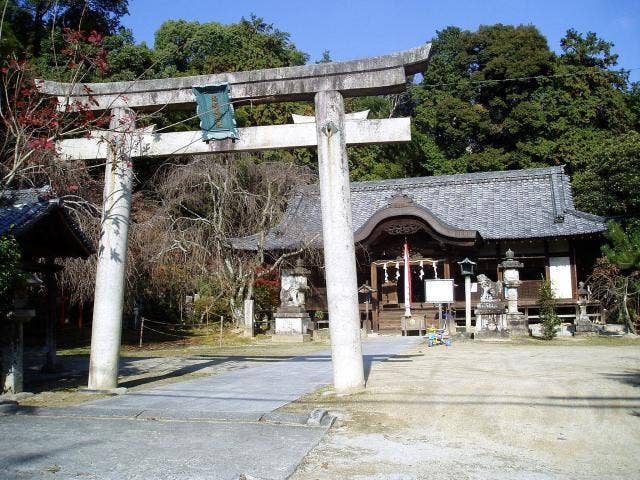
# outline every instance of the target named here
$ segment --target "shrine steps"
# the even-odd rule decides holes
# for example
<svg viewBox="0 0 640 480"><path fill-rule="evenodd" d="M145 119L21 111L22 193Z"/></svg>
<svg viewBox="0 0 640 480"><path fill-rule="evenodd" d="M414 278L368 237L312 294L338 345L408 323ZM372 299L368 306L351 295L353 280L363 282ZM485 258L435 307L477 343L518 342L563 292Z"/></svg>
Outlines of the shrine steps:
<svg viewBox="0 0 640 480"><path fill-rule="evenodd" d="M381 333L400 333L402 330L402 318L404 314L404 308L395 308L391 309L380 309L378 313L378 331ZM429 308L420 308L416 309L412 309L413 316L426 317L426 325L429 326L437 327L438 322L436 318L437 314L437 309Z"/></svg>

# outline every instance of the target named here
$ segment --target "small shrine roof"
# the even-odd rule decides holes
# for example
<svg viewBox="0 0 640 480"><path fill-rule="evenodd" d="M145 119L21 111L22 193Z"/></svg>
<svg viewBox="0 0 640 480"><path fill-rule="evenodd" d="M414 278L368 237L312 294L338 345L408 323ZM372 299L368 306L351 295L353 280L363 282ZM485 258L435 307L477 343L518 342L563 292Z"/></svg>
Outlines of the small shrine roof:
<svg viewBox="0 0 640 480"><path fill-rule="evenodd" d="M49 188L45 187L40 189L11 190L0 192L0 235L10 234L14 236L20 245L25 256L37 257L77 257L86 258L95 252L92 242L88 239L64 204L61 198L51 198L51 192Z"/></svg>

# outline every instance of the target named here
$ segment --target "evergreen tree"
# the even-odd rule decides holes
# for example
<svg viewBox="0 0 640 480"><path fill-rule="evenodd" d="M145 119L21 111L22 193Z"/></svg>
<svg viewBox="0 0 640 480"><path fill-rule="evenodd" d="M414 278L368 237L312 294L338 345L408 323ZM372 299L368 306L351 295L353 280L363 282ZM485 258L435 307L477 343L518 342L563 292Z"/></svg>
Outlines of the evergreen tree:
<svg viewBox="0 0 640 480"><path fill-rule="evenodd" d="M19 248L14 238L10 236L0 236L0 315L5 315L11 309L13 298L13 293L20 278L20 261L21 257Z"/></svg>
<svg viewBox="0 0 640 480"><path fill-rule="evenodd" d="M635 306L640 295L640 223L634 222L628 224L626 230L616 222L610 222L606 237L609 243L602 247L603 258L595 269L594 278L599 279L605 288L599 288L605 295L605 304L609 298L613 312L617 312L619 319L634 333L638 332L638 312ZM606 268L607 264L612 267Z"/></svg>
<svg viewBox="0 0 640 480"><path fill-rule="evenodd" d="M532 26L507 26L501 24L481 27L475 32L449 27L439 32L433 42L433 54L421 84L412 88L413 112L415 124L413 169L419 174L440 174L564 165L573 179L576 207L602 215L623 215L633 218L640 218L637 202L640 186L637 174L640 160L640 145L638 134L640 103L637 85L629 85L627 72L615 69L617 59L612 45L591 32L584 35L570 29L561 42L562 53L558 56L550 50L544 37Z"/></svg>
<svg viewBox="0 0 640 480"><path fill-rule="evenodd" d="M543 338L547 340L553 339L557 334L556 329L560 324L560 320L556 313L556 303L550 280L543 279L539 293L540 319L542 326L542 330Z"/></svg>

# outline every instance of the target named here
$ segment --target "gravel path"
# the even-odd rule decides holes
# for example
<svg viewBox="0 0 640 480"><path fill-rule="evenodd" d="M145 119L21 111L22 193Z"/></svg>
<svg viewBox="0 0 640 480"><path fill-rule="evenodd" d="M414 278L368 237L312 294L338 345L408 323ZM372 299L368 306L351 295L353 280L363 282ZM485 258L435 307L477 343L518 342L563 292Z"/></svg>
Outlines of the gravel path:
<svg viewBox="0 0 640 480"><path fill-rule="evenodd" d="M455 343L452 348L414 348L405 362L398 358L380 365L373 370L366 393L347 399L331 396L309 396L293 405L291 409L324 406L337 411L343 419L307 457L292 478L299 480L351 478L426 479L640 479L640 348L636 346L560 346Z"/></svg>

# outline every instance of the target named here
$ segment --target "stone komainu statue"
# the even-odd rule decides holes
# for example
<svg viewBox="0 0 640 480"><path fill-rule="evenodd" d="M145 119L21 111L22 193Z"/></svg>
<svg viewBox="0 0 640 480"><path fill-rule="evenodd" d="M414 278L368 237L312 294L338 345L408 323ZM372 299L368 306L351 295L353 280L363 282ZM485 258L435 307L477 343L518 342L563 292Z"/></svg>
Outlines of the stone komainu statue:
<svg viewBox="0 0 640 480"><path fill-rule="evenodd" d="M297 306L301 303L299 301L300 287L299 283L295 277L286 275L282 277L280 294L281 306Z"/></svg>
<svg viewBox="0 0 640 480"><path fill-rule="evenodd" d="M306 293L310 290L306 276L302 275L291 275L289 272L281 276L281 288L280 293L281 307L295 307L304 308L306 301Z"/></svg>
<svg viewBox="0 0 640 480"><path fill-rule="evenodd" d="M495 282L491 280L484 274L477 275L478 284L482 290L480 300L483 301L489 301L499 299L502 293L502 282L498 281Z"/></svg>

